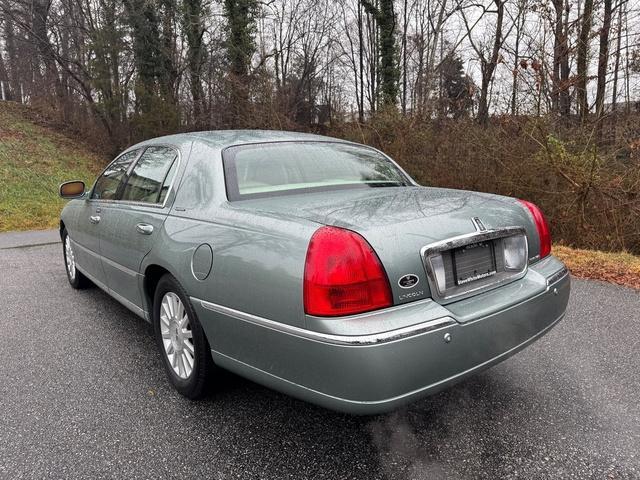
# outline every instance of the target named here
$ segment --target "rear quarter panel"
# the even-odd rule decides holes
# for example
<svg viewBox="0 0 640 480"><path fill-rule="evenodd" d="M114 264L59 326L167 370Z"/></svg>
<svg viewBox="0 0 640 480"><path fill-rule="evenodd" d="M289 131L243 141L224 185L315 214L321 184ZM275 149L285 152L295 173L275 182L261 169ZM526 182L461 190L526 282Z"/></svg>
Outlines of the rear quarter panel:
<svg viewBox="0 0 640 480"><path fill-rule="evenodd" d="M168 270L172 272L191 296L234 309L297 326L304 326L304 310L302 300L302 282L307 245L313 230L304 225L284 220L236 217L232 214L213 222L198 219L172 216L166 220L157 246L146 259L145 264L168 264ZM207 279L197 280L192 272L192 259L197 247L203 244L209 245L213 252L213 264Z"/></svg>
<svg viewBox="0 0 640 480"><path fill-rule="evenodd" d="M142 271L149 265L156 264L164 267L176 277L191 296L227 307L296 326L304 326L304 312L302 290L305 258L309 240L318 225L310 221L279 214L260 215L234 207L226 198L220 150L202 143L194 143L188 166L181 181L173 207L163 226L157 243L144 260ZM207 279L197 280L192 271L192 259L197 246L208 243L213 252L213 264Z"/></svg>

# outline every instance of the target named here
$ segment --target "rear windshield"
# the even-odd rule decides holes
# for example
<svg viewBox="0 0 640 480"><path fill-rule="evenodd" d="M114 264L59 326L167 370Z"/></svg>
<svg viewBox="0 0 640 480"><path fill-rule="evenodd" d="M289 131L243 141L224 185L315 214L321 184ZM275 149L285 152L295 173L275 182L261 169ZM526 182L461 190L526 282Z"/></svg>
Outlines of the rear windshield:
<svg viewBox="0 0 640 480"><path fill-rule="evenodd" d="M319 142L280 142L276 143L253 144L233 147L224 150L223 157L228 200L237 200L261 197L352 188L370 188L409 185L409 180L388 158L373 149L361 146L341 143Z"/></svg>

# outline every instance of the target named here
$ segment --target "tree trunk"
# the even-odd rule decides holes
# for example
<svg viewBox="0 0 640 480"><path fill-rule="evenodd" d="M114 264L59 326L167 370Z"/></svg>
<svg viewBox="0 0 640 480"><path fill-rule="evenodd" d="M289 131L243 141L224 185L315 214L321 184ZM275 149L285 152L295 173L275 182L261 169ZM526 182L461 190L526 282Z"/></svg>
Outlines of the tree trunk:
<svg viewBox="0 0 640 480"><path fill-rule="evenodd" d="M378 49L380 69L380 86L382 103L386 106L396 106L398 94L398 72L396 61L395 29L396 21L393 0L380 0L378 8L368 0L360 0L364 8L370 13L377 23L378 45Z"/></svg>
<svg viewBox="0 0 640 480"><path fill-rule="evenodd" d="M408 19L408 1L404 0L404 10L403 12L404 16L402 38L402 51L403 59L402 63L403 67L402 80L402 98L401 102L402 110L403 115L406 115L407 105L407 70L408 72L407 63L407 41Z"/></svg>
<svg viewBox="0 0 640 480"><path fill-rule="evenodd" d="M553 56L552 85L551 100L553 110L559 112L560 70L563 30L563 8L564 0L553 0L553 5L555 10L554 29L554 43Z"/></svg>
<svg viewBox="0 0 640 480"><path fill-rule="evenodd" d="M8 93L8 84L9 78L8 73L3 56L0 50L0 81L2 81L4 85L2 88L2 100L7 99Z"/></svg>
<svg viewBox="0 0 640 480"><path fill-rule="evenodd" d="M230 97L230 126L235 127L244 126L249 105L249 71L251 64L251 59L255 51L255 46L252 36L255 20L254 16L257 6L254 0L224 0L224 12L227 22L227 35L225 41L229 65Z"/></svg>
<svg viewBox="0 0 640 480"><path fill-rule="evenodd" d="M614 74L613 82L612 103L612 113L616 114L617 107L618 85L620 63L621 49L622 32L623 12L623 5L619 5L618 20L617 40L616 45L615 59Z"/></svg>
<svg viewBox="0 0 640 480"><path fill-rule="evenodd" d="M504 5L503 0L493 0L497 8L496 29L491 57L488 61L484 61L481 68L482 71L481 88L478 112L478 122L483 125L487 124L489 117L489 107L488 103L489 87L493 78L494 73L499 60L500 50L502 43L502 29L504 14Z"/></svg>
<svg viewBox="0 0 640 480"><path fill-rule="evenodd" d="M175 26L177 15L177 5L176 0L161 0L162 11L160 18L161 32L160 39L159 62L158 80L160 96L163 103L162 112L163 121L162 123L164 131L172 132L176 130L180 124L180 112L178 98L178 78L179 76L177 62L178 55L177 50Z"/></svg>
<svg viewBox="0 0 640 480"><path fill-rule="evenodd" d="M358 24L359 46L359 66L360 88L360 93L359 110L358 114L360 123L364 123L364 53L363 34L362 11L362 6L358 2Z"/></svg>
<svg viewBox="0 0 640 480"><path fill-rule="evenodd" d="M200 0L184 0L183 8L184 10L183 25L188 47L187 58L189 71L190 89L193 105L193 125L198 129L204 128L202 102L204 95L202 87L203 46L204 24L202 16L203 7Z"/></svg>
<svg viewBox="0 0 640 480"><path fill-rule="evenodd" d="M562 116L568 116L570 112L569 78L570 74L569 60L568 33L568 25L569 3L565 0L553 0L555 12L554 27L554 56L552 78L552 89L551 93L552 105L552 109L557 112Z"/></svg>
<svg viewBox="0 0 640 480"><path fill-rule="evenodd" d="M395 106L398 94L398 74L396 64L395 31L395 26L396 22L394 9L393 0L380 0L379 32L380 38L381 87L382 93L382 100L385 106Z"/></svg>
<svg viewBox="0 0 640 480"><path fill-rule="evenodd" d="M53 87L55 95L57 98L58 107L62 107L64 95L55 58L55 54L48 38L47 31L47 21L51 4L49 0L33 0L32 5L32 19L31 32L37 48L40 59L45 67L45 73L44 82L42 93L46 93L49 88Z"/></svg>
<svg viewBox="0 0 640 480"><path fill-rule="evenodd" d="M569 0L565 0L565 11L563 31L563 37L560 64L560 108L560 114L563 116L569 116L571 109L571 98L569 89L570 77L570 68L569 57L570 53L569 42L569 31L570 25L569 21L570 5Z"/></svg>
<svg viewBox="0 0 640 480"><path fill-rule="evenodd" d="M511 115L513 116L517 115L517 96L519 64L520 60L519 55L519 50L520 46L522 29L526 20L526 2L520 2L518 8L519 8L518 15L516 19L516 34L514 50L514 59L513 76L511 96Z"/></svg>
<svg viewBox="0 0 640 480"><path fill-rule="evenodd" d="M125 0L124 4L127 12L128 21L131 26L131 30L134 59L137 77L135 86L136 102L136 112L144 115L148 114L153 115L154 99L158 94L157 82L160 72L163 67L160 55L160 39L157 12L155 7L142 0Z"/></svg>
<svg viewBox="0 0 640 480"><path fill-rule="evenodd" d="M612 10L612 0L604 0L604 10L603 25L600 31L599 45L598 72L596 98L596 115L599 120L604 113L604 102L606 91L606 78L608 62L609 48L609 36L611 24ZM600 131L601 125L600 121L598 130Z"/></svg>
<svg viewBox="0 0 640 480"><path fill-rule="evenodd" d="M11 84L9 88L5 87L5 93L12 99L19 98L19 85L22 79L21 64L19 53L17 48L14 28L12 20L4 12L6 20L4 23L4 33L5 47L7 54L7 59L8 63L7 70L8 79Z"/></svg>
<svg viewBox="0 0 640 480"><path fill-rule="evenodd" d="M583 121L587 118L589 109L587 95L588 63L588 54L591 28L592 24L593 4L593 0L585 0L577 49L577 78L576 83L577 103L580 116Z"/></svg>

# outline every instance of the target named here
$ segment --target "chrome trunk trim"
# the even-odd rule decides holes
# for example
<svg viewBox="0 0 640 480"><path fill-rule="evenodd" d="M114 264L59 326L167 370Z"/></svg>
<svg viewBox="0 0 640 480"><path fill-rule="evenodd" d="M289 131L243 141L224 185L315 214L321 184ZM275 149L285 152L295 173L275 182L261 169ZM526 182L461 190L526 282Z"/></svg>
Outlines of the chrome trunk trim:
<svg viewBox="0 0 640 480"><path fill-rule="evenodd" d="M511 226L498 229L494 229L474 232L454 237L441 241L426 245L421 250L421 254L423 258L427 255L452 249L479 242L497 239L519 234L527 235L524 227Z"/></svg>
<svg viewBox="0 0 640 480"><path fill-rule="evenodd" d="M471 288L458 288L455 293L439 292L436 279L429 258L433 255L475 243L499 239L516 235L523 235L526 242L525 258L528 258L528 241L525 227L509 226L497 229L483 230L461 235L429 244L423 247L420 252L424 268L427 274L427 278L434 300L445 302L462 299L497 287L502 284L521 278L527 273L528 264L519 272L502 272L483 280L478 280L469 284Z"/></svg>

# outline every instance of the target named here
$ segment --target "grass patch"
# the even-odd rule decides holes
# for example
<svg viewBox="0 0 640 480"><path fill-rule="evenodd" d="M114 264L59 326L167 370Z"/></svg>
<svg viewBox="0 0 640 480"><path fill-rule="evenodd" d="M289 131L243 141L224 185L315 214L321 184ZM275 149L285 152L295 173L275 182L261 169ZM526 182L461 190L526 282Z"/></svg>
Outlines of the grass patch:
<svg viewBox="0 0 640 480"><path fill-rule="evenodd" d="M107 160L90 151L83 145L45 126L37 125L28 119L28 112L24 107L8 102L0 102L0 231L49 229L57 227L60 212L66 201L58 197L58 188L60 183L70 180L83 180L89 187Z"/></svg>
<svg viewBox="0 0 640 480"><path fill-rule="evenodd" d="M640 289L640 257L626 252L614 253L570 248L565 246L554 246L553 254L560 258L569 268L574 276L582 278L601 280L638 289Z"/></svg>

